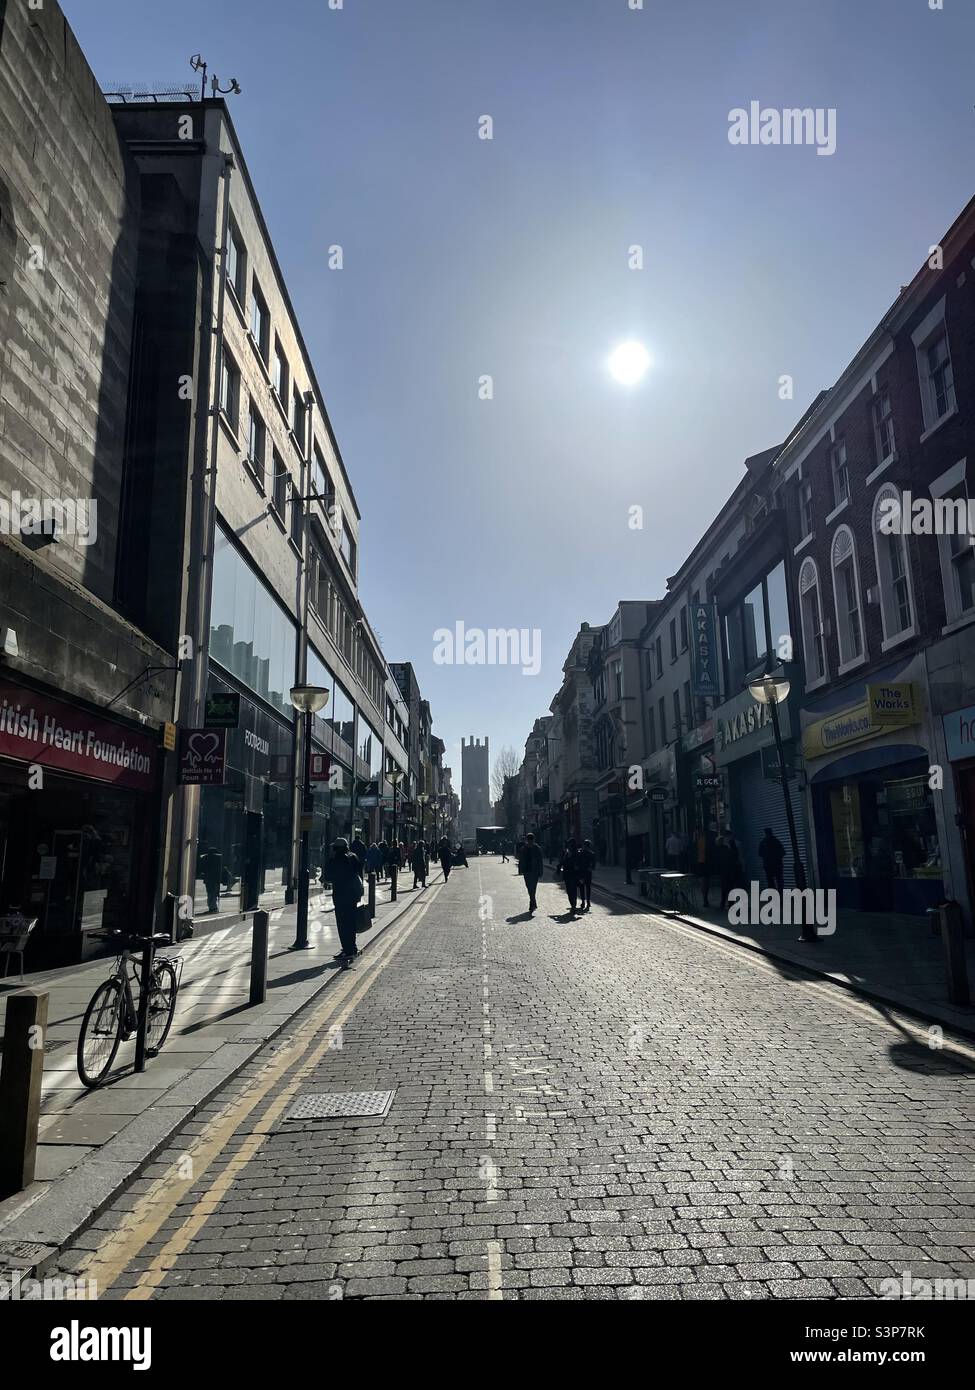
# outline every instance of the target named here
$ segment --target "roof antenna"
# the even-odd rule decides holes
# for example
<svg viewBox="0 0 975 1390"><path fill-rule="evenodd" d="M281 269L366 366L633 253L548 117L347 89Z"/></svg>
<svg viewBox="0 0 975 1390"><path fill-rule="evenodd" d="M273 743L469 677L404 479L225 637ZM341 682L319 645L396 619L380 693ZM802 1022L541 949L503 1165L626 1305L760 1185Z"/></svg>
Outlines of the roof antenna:
<svg viewBox="0 0 975 1390"><path fill-rule="evenodd" d="M231 78L229 87L221 87L219 77L215 75L210 79L211 95L215 97L230 94L240 94L242 90L236 78ZM190 66L196 71L201 72L201 92L200 97L201 103L205 98L208 67L206 60L198 53L190 59Z"/></svg>

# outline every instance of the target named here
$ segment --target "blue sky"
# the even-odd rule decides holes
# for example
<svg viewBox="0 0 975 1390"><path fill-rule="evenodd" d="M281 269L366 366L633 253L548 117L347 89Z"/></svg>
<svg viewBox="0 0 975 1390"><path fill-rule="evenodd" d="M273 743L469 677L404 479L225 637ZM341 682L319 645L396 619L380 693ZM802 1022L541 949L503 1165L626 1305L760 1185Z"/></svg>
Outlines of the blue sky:
<svg viewBox="0 0 975 1390"><path fill-rule="evenodd" d="M459 781L459 738L470 733L521 749L535 716L546 712L579 621L606 622L619 598L655 598L740 477L744 458L781 440L818 390L831 383L973 192L975 5L956 0L933 12L925 0L645 0L642 12L622 0L348 0L336 11L324 0L63 0L63 7L101 83L182 82L195 51L243 86L231 109L363 514L360 593L389 660L412 660ZM755 99L767 107L835 107L837 150L828 158L811 148L729 145L728 112ZM469 627L539 628L542 670L434 665L434 630L462 621ZM611 347L632 336L646 342L655 366L637 389L622 388L604 369ZM343 245L345 269L327 270L327 246ZM629 270L626 250L643 245L645 270ZM794 377L795 401L778 399L778 378ZM478 377L493 376L494 400L478 400ZM644 530L627 527L631 505L645 507ZM477 139L478 119L493 117L494 140Z"/></svg>

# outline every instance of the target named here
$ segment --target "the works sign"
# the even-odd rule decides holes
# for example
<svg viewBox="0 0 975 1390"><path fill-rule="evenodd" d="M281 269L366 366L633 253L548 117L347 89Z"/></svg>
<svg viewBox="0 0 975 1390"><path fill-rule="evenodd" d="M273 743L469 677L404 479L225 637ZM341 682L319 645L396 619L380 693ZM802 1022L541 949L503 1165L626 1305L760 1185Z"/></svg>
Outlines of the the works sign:
<svg viewBox="0 0 975 1390"><path fill-rule="evenodd" d="M156 769L157 745L155 740L93 715L57 699L33 693L26 688L0 684L0 755L93 778L138 790L147 790L153 787Z"/></svg>

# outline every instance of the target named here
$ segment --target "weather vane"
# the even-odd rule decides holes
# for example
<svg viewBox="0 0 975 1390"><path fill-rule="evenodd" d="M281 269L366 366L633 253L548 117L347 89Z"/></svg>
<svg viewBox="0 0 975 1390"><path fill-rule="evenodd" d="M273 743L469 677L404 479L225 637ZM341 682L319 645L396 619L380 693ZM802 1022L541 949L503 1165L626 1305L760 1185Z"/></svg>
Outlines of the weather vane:
<svg viewBox="0 0 975 1390"><path fill-rule="evenodd" d="M215 97L228 94L241 94L241 88L236 78L231 78L229 87L221 87L219 77L215 74L211 79L211 95ZM206 82L208 67L206 61L201 55L197 54L190 59L190 66L196 71L201 72L201 101L205 100L206 90Z"/></svg>

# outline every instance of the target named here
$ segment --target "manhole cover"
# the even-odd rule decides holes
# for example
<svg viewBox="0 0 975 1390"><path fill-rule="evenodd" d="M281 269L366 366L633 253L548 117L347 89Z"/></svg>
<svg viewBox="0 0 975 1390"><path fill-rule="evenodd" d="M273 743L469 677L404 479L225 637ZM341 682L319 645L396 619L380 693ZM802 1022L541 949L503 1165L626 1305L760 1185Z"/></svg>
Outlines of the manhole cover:
<svg viewBox="0 0 975 1390"><path fill-rule="evenodd" d="M368 1116L383 1116L388 1113L395 1091L380 1091L342 1093L326 1092L308 1092L299 1096L284 1119L291 1120Z"/></svg>

